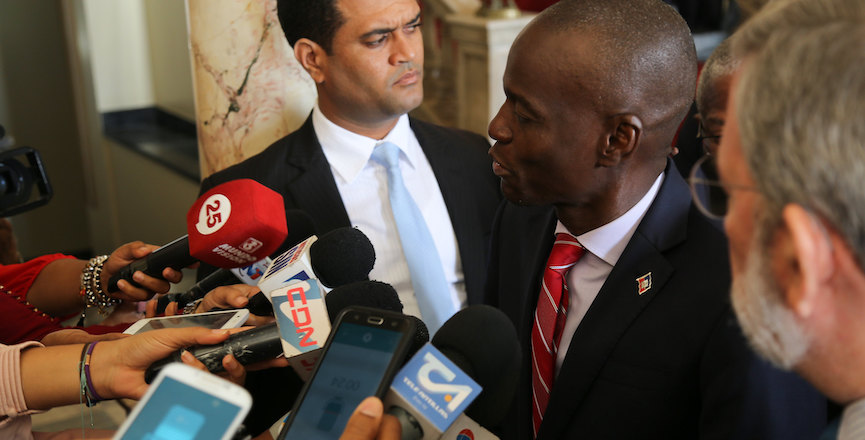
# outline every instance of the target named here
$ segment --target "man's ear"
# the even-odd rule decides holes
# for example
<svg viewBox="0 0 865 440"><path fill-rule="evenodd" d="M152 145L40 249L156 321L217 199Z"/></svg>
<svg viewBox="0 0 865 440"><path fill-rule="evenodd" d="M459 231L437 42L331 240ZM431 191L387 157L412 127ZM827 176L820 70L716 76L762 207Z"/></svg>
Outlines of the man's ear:
<svg viewBox="0 0 865 440"><path fill-rule="evenodd" d="M600 145L599 158L599 164L602 166L607 166L611 167L616 165L624 158L634 152L639 144L643 129L642 121L636 115L630 114L623 114L612 117L607 125L610 129Z"/></svg>
<svg viewBox="0 0 865 440"><path fill-rule="evenodd" d="M315 42L306 38L302 38L297 40L294 46L294 53L297 60L308 73L317 85L324 82L324 68L326 67L327 55L323 48Z"/></svg>
<svg viewBox="0 0 865 440"><path fill-rule="evenodd" d="M799 316L805 318L812 314L820 297L828 287L828 283L834 271L833 253L831 240L826 229L817 217L800 205L788 204L782 211L782 225L772 242L773 250L772 255L776 278L783 291L788 306Z"/></svg>

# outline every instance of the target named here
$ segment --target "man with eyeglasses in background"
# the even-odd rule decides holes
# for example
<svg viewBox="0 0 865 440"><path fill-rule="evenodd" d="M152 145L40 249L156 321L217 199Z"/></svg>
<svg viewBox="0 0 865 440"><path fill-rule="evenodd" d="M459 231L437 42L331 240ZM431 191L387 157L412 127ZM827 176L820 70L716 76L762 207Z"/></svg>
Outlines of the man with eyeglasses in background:
<svg viewBox="0 0 865 440"><path fill-rule="evenodd" d="M724 225L728 236L733 277L732 300L738 318L753 347L777 366L796 371L832 400L845 406L838 430L825 432L822 439L865 439L865 310L865 140L865 127L860 119L865 111L865 4L859 0L795 0L771 4L734 36L733 51L744 63L733 79L727 120L716 160L721 182L694 182L722 187L728 196L727 211L701 204L701 209L714 216L724 215Z"/></svg>

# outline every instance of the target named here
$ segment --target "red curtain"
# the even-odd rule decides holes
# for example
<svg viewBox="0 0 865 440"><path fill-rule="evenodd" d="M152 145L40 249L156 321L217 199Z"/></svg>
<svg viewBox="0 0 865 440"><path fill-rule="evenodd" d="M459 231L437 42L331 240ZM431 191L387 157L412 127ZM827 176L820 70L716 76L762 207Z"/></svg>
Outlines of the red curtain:
<svg viewBox="0 0 865 440"><path fill-rule="evenodd" d="M539 12L551 5L557 2L559 0L510 0L515 2L517 7L524 11Z"/></svg>

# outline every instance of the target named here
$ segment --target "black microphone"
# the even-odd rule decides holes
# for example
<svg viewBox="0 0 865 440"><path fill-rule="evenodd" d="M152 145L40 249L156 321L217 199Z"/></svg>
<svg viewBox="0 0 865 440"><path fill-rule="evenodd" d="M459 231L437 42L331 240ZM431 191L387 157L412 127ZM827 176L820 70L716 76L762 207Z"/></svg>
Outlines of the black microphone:
<svg viewBox="0 0 865 440"><path fill-rule="evenodd" d="M473 305L453 315L432 338L432 344L483 387L483 391L465 411L468 416L483 426L497 426L502 422L507 413L517 387L518 372L520 367L521 350L515 329L510 319L498 309L487 305Z"/></svg>
<svg viewBox="0 0 865 440"><path fill-rule="evenodd" d="M403 307L396 291L391 285L380 281L356 281L333 290L329 293L324 298L330 321L334 322L341 311L348 306L362 306L387 310L391 311L402 312Z"/></svg>
<svg viewBox="0 0 865 440"><path fill-rule="evenodd" d="M188 236L185 235L161 247L145 257L135 261L126 266L121 269L110 278L107 287L107 292L115 292L119 290L117 284L121 279L125 280L137 287L141 287L131 277L136 271L140 271L149 276L156 278L163 279L162 272L165 268L171 267L172 269L179 270L195 263L198 259L190 255Z"/></svg>
<svg viewBox="0 0 865 440"><path fill-rule="evenodd" d="M521 352L514 326L504 313L490 306L477 305L461 310L445 322L432 339L432 345L483 388L481 392L462 414L456 412L447 415L450 425L442 428L428 416L420 406L430 405L434 406L438 403L422 403L418 400L400 397L400 392L392 387L385 400L385 406L388 413L396 416L402 427L402 440L426 440L442 438L445 434L454 439L460 431L467 428L477 433L486 431L482 426L496 426L502 422L512 401L516 388ZM417 393L427 396L430 402L442 402L441 394L446 383L436 384L439 388L426 388L425 381L420 378L406 376L418 389ZM481 438L495 438L492 434L485 432ZM410 369L404 373L400 373L394 383L398 383L400 374L409 374L414 370ZM427 358L422 358L421 363L428 363Z"/></svg>
<svg viewBox="0 0 865 440"><path fill-rule="evenodd" d="M366 280L375 263L375 251L369 239L363 232L356 228L342 227L333 230L323 235L314 243L310 247L309 252L316 278L326 286L332 288L348 284L357 281Z"/></svg>
<svg viewBox="0 0 865 440"><path fill-rule="evenodd" d="M206 295L206 293L220 286L232 283L237 281L237 277L228 269L218 269L203 279L199 281L186 292L168 293L158 298L157 303L156 314L164 314L166 307L172 302L178 302L178 309L182 309L186 305L191 302Z"/></svg>
<svg viewBox="0 0 865 440"><path fill-rule="evenodd" d="M188 349L191 354L202 362L211 373L223 372L222 359L229 354L233 354L241 366L278 357L283 351L279 329L276 323L270 323L256 328L236 333L221 343L207 346L199 346ZM333 289L325 298L333 298L328 304L328 313L338 314L343 308L353 304L353 300L376 303L378 308L392 311L401 312L403 307L396 295L391 295L392 287L384 283L369 282L351 284ZM150 365L145 373L145 380L148 384L165 365L174 362L181 362L182 349L167 357ZM339 310L330 311L331 305Z"/></svg>

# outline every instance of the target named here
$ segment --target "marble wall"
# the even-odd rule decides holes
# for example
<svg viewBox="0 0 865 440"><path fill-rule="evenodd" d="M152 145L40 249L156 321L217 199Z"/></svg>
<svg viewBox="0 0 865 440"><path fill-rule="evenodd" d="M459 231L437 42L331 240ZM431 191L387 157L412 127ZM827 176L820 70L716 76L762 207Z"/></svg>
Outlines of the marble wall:
<svg viewBox="0 0 865 440"><path fill-rule="evenodd" d="M306 118L313 105L316 94L313 82L296 61L280 27L276 12L276 0L187 0L191 52L201 175L206 176L260 152L273 142L298 128Z"/></svg>

